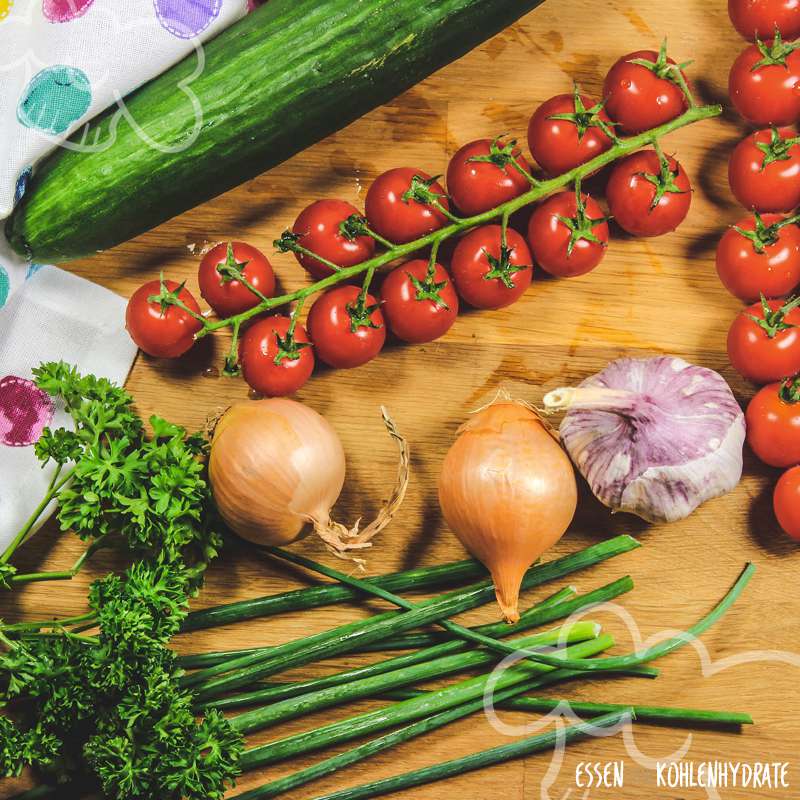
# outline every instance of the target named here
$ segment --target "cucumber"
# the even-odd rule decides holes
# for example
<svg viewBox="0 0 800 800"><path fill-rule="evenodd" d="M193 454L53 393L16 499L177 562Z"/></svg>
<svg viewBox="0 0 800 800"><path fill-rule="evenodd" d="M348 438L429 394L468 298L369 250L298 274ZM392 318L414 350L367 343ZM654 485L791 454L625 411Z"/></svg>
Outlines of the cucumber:
<svg viewBox="0 0 800 800"><path fill-rule="evenodd" d="M11 247L37 262L64 262L115 246L265 171L395 96L515 21L544 0L271 0L204 46L205 64L200 75L194 54L126 98L128 117L116 107L100 114L80 135L80 141L98 145L90 152L85 148L59 148L39 164L25 194L5 225ZM201 125L187 95L178 87L187 84L203 109Z"/></svg>

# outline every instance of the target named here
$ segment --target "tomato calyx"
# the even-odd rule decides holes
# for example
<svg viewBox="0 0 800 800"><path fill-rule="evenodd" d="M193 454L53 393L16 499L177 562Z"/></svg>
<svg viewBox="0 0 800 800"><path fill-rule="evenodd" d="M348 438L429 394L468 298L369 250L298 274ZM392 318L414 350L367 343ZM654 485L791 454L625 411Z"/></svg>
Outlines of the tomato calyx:
<svg viewBox="0 0 800 800"><path fill-rule="evenodd" d="M508 134L500 134L493 139L490 145L490 152L485 155L475 155L466 159L467 163L473 162L480 163L490 163L503 170L510 165L522 175L534 186L538 183L537 179L518 163L519 152L517 148L517 139L512 139L503 145L499 144Z"/></svg>
<svg viewBox="0 0 800 800"><path fill-rule="evenodd" d="M779 333L797 326L785 321L786 315L796 308L800 307L800 295L793 298L789 298L782 306L777 309L773 310L767 300L763 293L761 295L761 305L763 318L750 314L745 315L763 330L770 339L775 338Z"/></svg>
<svg viewBox="0 0 800 800"><path fill-rule="evenodd" d="M548 116L547 120L559 120L572 122L575 126L577 131L577 136L579 143L590 128L595 127L602 131L608 138L615 142L619 140L613 128L617 123L607 122L601 118L600 113L606 104L604 99L587 109L584 104L580 94L579 85L575 83L573 89L573 101L574 111L567 113L558 113Z"/></svg>
<svg viewBox="0 0 800 800"><path fill-rule="evenodd" d="M312 345L308 342L299 342L295 339L293 325L292 324L284 337L275 331L275 336L278 350L272 362L277 366L280 366L284 360L295 361L299 359L301 354L301 350Z"/></svg>
<svg viewBox="0 0 800 800"><path fill-rule="evenodd" d="M408 205L412 200L423 205L430 205L435 207L443 213L446 213L444 208L439 201L447 196L440 194L432 190L432 186L443 176L437 175L426 180L420 176L415 174L412 178L409 188L401 197L402 202Z"/></svg>
<svg viewBox="0 0 800 800"><path fill-rule="evenodd" d="M761 167L761 172L770 164L777 161L788 160L791 158L790 152L791 148L800 143L800 136L795 137L783 138L775 126L770 129L770 142L754 142L756 148L764 154Z"/></svg>
<svg viewBox="0 0 800 800"><path fill-rule="evenodd" d="M532 268L531 265L518 265L510 263L510 258L513 248L509 248L506 244L501 244L499 258L493 256L489 251L484 248L483 251L491 268L483 275L483 280L489 281L495 279L500 280L506 288L511 289L517 288L513 279L516 274L524 270Z"/></svg>
<svg viewBox="0 0 800 800"><path fill-rule="evenodd" d="M558 219L570 232L570 239L567 246L567 255L571 256L576 245L581 239L606 247L607 243L598 238L593 232L594 227L611 219L609 216L594 218L589 217L586 211L586 206L581 195L580 181L576 181L575 187L576 205L576 210L573 216L569 217L558 215Z"/></svg>
<svg viewBox="0 0 800 800"><path fill-rule="evenodd" d="M652 72L655 76L661 79L665 79L677 85L686 95L690 105L693 105L684 79L681 72L694 62L690 60L679 64L673 64L669 62L667 54L667 39L665 37L661 44L657 58L655 62L641 58L630 59L627 63L635 64L645 68Z"/></svg>
<svg viewBox="0 0 800 800"><path fill-rule="evenodd" d="M361 236L370 236L371 232L367 226L367 221L361 214L352 214L339 224L339 231L342 236L349 241L354 241Z"/></svg>
<svg viewBox="0 0 800 800"><path fill-rule="evenodd" d="M206 324L204 318L191 309L181 300L179 296L185 290L186 281L181 282L174 290L169 290L162 271L160 275L160 288L158 294L150 295L147 299L148 303L157 304L160 306L160 316L163 318L166 314L170 306L175 306L183 310L191 316L199 321L204 325Z"/></svg>
<svg viewBox="0 0 800 800"><path fill-rule="evenodd" d="M367 304L367 301L369 281L365 281L355 303L348 303L345 307L350 319L350 332L354 334L361 328L376 329L380 329L383 325L376 323L372 320L372 316L380 307L380 303ZM371 280L371 272L369 276Z"/></svg>
<svg viewBox="0 0 800 800"><path fill-rule="evenodd" d="M780 31L776 25L775 30L775 35L771 43L765 42L756 37L756 46L762 58L751 67L749 71L754 72L764 67L771 66L782 66L788 69L786 60L788 56L800 47L800 41L788 43L783 42Z"/></svg>
<svg viewBox="0 0 800 800"><path fill-rule="evenodd" d="M244 277L243 273L250 261L246 260L242 262L238 262L235 257L232 243L228 242L225 262L217 265L216 270L220 277L220 284L223 285L230 282L235 281L243 282Z"/></svg>
<svg viewBox="0 0 800 800"><path fill-rule="evenodd" d="M793 404L800 403L800 377L796 376L786 379L781 385L778 392L779 399L788 404Z"/></svg>
<svg viewBox="0 0 800 800"><path fill-rule="evenodd" d="M302 236L287 229L283 231L280 238L273 241L273 245L277 251L282 253L295 252L299 252L300 250L299 242Z"/></svg>
<svg viewBox="0 0 800 800"><path fill-rule="evenodd" d="M448 284L447 278L437 282L435 279L435 261L432 260L429 264L427 272L424 281L421 281L415 276L409 272L405 272L416 292L415 300L420 301L431 301L438 307L449 311L449 306L444 300L441 295L442 290L446 288Z"/></svg>
<svg viewBox="0 0 800 800"><path fill-rule="evenodd" d="M736 225L730 226L739 234L750 241L754 251L758 254L763 254L766 248L775 244L779 241L779 233L782 228L790 224L795 224L800 220L800 216L794 216L779 220L768 226L764 224L762 217L758 212L754 212L754 230L750 231L742 228Z"/></svg>
<svg viewBox="0 0 800 800"><path fill-rule="evenodd" d="M660 168L658 174L642 173L638 173L641 177L651 183L655 188L654 196L650 204L650 211L654 210L658 205L665 194L669 193L674 194L683 194L687 191L679 188L675 179L679 176L680 172L677 162L674 170L670 165L668 160L656 143L655 150L659 160Z"/></svg>

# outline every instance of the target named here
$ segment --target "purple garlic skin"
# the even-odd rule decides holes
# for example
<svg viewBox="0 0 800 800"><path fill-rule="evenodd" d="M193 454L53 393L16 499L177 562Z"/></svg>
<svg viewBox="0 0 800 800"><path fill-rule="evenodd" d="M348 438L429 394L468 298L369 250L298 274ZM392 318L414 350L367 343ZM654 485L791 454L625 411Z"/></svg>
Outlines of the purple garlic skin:
<svg viewBox="0 0 800 800"><path fill-rule="evenodd" d="M633 513L651 522L671 522L687 517L702 503L731 491L741 481L742 453L746 431L744 414L724 379L716 372L672 356L643 359L619 359L579 385L559 429L565 448L598 499L613 510Z"/></svg>

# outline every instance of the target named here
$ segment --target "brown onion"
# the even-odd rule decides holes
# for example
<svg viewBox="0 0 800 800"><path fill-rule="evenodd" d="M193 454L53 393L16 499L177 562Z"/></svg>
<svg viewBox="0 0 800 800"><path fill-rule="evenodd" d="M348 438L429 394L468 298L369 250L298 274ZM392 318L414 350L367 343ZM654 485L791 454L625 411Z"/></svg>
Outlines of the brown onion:
<svg viewBox="0 0 800 800"><path fill-rule="evenodd" d="M384 411L384 419L390 432L401 446L401 462L395 494L374 522L360 532L357 524L351 529L331 519L331 509L340 495L345 479L345 455L340 439L328 421L307 405L285 398L272 398L233 405L217 423L213 436L209 464L209 477L215 502L224 521L237 535L261 545L286 545L314 530L338 556L346 551L369 547L371 538L388 523L403 498L408 478L408 454L406 446Z"/></svg>
<svg viewBox="0 0 800 800"><path fill-rule="evenodd" d="M521 582L527 569L564 534L574 515L577 502L577 485L570 460L535 412L524 404L503 398L477 412L459 431L459 436L445 458L439 483L439 502L447 523L465 547L489 569L494 582L498 603L505 618L510 622L519 620L518 601Z"/></svg>

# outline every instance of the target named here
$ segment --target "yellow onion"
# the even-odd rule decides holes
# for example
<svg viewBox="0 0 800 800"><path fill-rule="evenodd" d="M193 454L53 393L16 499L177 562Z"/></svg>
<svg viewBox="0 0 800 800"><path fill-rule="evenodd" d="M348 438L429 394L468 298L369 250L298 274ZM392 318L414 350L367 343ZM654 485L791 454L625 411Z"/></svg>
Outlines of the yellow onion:
<svg viewBox="0 0 800 800"><path fill-rule="evenodd" d="M404 440L398 435L384 411L384 418L391 434L400 442L402 458L397 487L391 500L372 524L360 532L357 524L351 529L331 519L331 510L342 490L345 479L345 455L340 439L328 421L307 405L285 398L272 398L233 405L218 422L213 435L209 463L209 477L216 506L226 524L243 538L262 545L286 545L315 531L338 556L349 550L368 547L373 536L388 523L404 495L408 477L408 455Z"/></svg>
<svg viewBox="0 0 800 800"><path fill-rule="evenodd" d="M498 604L507 621L516 622L519 618L518 601L521 582L527 569L564 534L574 515L577 501L577 485L570 460L535 412L525 405L504 398L478 411L459 431L459 436L445 457L439 482L439 501L445 520L464 546L489 569L494 582Z"/></svg>

